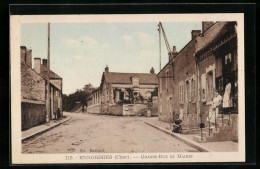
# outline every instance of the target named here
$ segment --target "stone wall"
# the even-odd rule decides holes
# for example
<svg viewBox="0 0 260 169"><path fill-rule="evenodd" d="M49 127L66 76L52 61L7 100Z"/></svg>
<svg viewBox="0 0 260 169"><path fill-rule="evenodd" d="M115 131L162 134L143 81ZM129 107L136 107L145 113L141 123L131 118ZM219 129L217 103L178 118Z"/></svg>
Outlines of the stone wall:
<svg viewBox="0 0 260 169"><path fill-rule="evenodd" d="M22 130L24 130L40 124L45 122L46 115L45 94L45 81L43 77L42 77L29 67L27 66L26 65L24 61L21 61L21 102L22 124Z"/></svg>
<svg viewBox="0 0 260 169"><path fill-rule="evenodd" d="M115 115L123 115L123 106L118 104L110 106L110 114Z"/></svg>
<svg viewBox="0 0 260 169"><path fill-rule="evenodd" d="M95 105L89 106L87 108L87 113L96 114L100 114L101 109L100 104L99 105Z"/></svg>
<svg viewBox="0 0 260 169"><path fill-rule="evenodd" d="M27 66L26 66L25 62L21 61L21 98L24 99L38 101L44 101L45 103L45 79L38 74L33 70Z"/></svg>
<svg viewBox="0 0 260 169"><path fill-rule="evenodd" d="M60 90L62 90L62 79L50 79L50 83L51 83L57 88Z"/></svg>
<svg viewBox="0 0 260 169"><path fill-rule="evenodd" d="M46 120L46 108L45 104L40 104L26 103L22 102L21 104L22 110L21 108L22 112L21 111L22 115L21 114L22 121L22 130L28 129L34 126L44 123Z"/></svg>
<svg viewBox="0 0 260 169"><path fill-rule="evenodd" d="M146 109L147 112L147 105L145 104L124 104L123 107L123 114L124 116L135 115L140 115L140 111L143 111L141 110Z"/></svg>

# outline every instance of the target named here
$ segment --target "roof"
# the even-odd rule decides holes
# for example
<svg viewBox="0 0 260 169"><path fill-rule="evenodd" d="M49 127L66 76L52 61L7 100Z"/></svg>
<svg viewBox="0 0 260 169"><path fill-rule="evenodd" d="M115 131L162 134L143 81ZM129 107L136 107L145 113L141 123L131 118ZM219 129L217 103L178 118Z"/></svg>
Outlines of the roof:
<svg viewBox="0 0 260 169"><path fill-rule="evenodd" d="M148 73L126 73L108 72L104 72L103 77L104 75L105 80L107 83L118 84L132 84L132 80L131 80L133 76L135 76L139 78L139 84L158 84L158 80L156 74Z"/></svg>
<svg viewBox="0 0 260 169"><path fill-rule="evenodd" d="M209 29L209 33L204 35L204 36L197 39L198 42L196 54L197 55L203 51L204 50L211 45L216 43L216 42L220 41L219 38L220 38L224 35L227 36L231 36L226 34L229 33L235 33L234 24L235 26L236 22L216 22L218 23L214 25Z"/></svg>
<svg viewBox="0 0 260 169"><path fill-rule="evenodd" d="M40 75L41 75L46 79L47 78L47 74L48 70L47 67L41 64L40 71ZM51 70L50 71L49 78L52 79L62 79L62 78Z"/></svg>

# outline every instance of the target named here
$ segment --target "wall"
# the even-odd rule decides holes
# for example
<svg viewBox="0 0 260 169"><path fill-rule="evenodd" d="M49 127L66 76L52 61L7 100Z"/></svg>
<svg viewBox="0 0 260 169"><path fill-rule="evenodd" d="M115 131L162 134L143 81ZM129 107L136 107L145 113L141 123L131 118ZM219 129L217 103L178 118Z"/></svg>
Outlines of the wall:
<svg viewBox="0 0 260 169"><path fill-rule="evenodd" d="M45 79L38 74L33 70L31 68L27 67L23 61L21 61L21 96L22 100L24 99L28 100L32 100L45 102Z"/></svg>
<svg viewBox="0 0 260 169"><path fill-rule="evenodd" d="M198 83L202 84L201 77L202 74L206 74L206 68L210 66L208 65L212 65L215 64L216 60L215 62L215 57L213 54L209 56L200 62L199 61L198 67L199 65L199 80L200 82ZM207 112L208 112L211 105L212 104L207 104L207 101L204 102L201 98L200 100L200 112L202 115L202 122L206 124L207 126ZM201 120L200 118L199 120ZM201 94L202 96L202 93Z"/></svg>
<svg viewBox="0 0 260 169"><path fill-rule="evenodd" d="M197 122L197 108L196 104L197 98L197 87L196 68L195 55L194 57L195 51L195 42L193 39L179 54L178 58L176 59L176 63L174 63L174 85L173 106L173 110L175 114L179 114L181 119L183 120L183 124L182 126L183 130L187 130L194 129L198 127ZM183 84L183 101L180 100L180 84ZM194 86L192 87L191 83L192 84L193 82ZM192 95L193 97L190 96Z"/></svg>
<svg viewBox="0 0 260 169"><path fill-rule="evenodd" d="M62 90L62 79L50 79L50 83L51 83L57 88L60 90Z"/></svg>
<svg viewBox="0 0 260 169"><path fill-rule="evenodd" d="M54 87L53 88L53 97L52 95L53 101L53 111L56 112L57 112L58 107L59 108L61 112L61 116L62 114L62 104L61 91L57 89Z"/></svg>
<svg viewBox="0 0 260 169"><path fill-rule="evenodd" d="M22 130L28 129L34 126L44 123L46 119L46 108L45 104L38 104L28 103L22 102L21 105L22 109L21 113L22 123Z"/></svg>
<svg viewBox="0 0 260 169"><path fill-rule="evenodd" d="M186 119L193 122L188 122L188 128L196 127L197 120L197 116L190 116L194 118L188 118L187 116L183 117L182 114L187 114L187 112L190 114L197 114L196 107L196 100L191 101L187 101L185 89L184 87L184 102L180 102L180 86L181 81L185 85L186 80L191 81L192 79L196 80L196 64L194 55L195 51L195 42L196 41L192 40L184 47L176 57L175 63L168 63L159 75L159 104L158 108L159 112L159 120L166 122L173 122L173 117L174 119L175 114L181 114L181 118L185 120ZM168 76L167 74L168 71Z"/></svg>
<svg viewBox="0 0 260 169"><path fill-rule="evenodd" d="M123 115L123 106L119 104L114 105L110 106L110 111L109 109L110 113L110 114L115 115Z"/></svg>
<svg viewBox="0 0 260 169"><path fill-rule="evenodd" d="M124 116L135 115L141 115L142 112L140 111L143 111L145 108L145 114L147 110L147 105L145 104L124 104L123 107L123 114Z"/></svg>
<svg viewBox="0 0 260 169"><path fill-rule="evenodd" d="M158 119L161 121L168 122L172 122L172 114L173 110L172 108L174 91L173 76L174 76L173 71L173 66L172 64L168 64L162 72L160 73L159 78L158 97L158 102L159 106L158 107L159 111L159 115ZM167 70L168 72L168 77L172 77L173 78L168 78L168 90L166 90L166 81L167 81L165 77L167 76Z"/></svg>
<svg viewBox="0 0 260 169"><path fill-rule="evenodd" d="M87 107L87 113L96 114L100 114L101 110L101 106L99 103L98 105L94 105L90 106Z"/></svg>

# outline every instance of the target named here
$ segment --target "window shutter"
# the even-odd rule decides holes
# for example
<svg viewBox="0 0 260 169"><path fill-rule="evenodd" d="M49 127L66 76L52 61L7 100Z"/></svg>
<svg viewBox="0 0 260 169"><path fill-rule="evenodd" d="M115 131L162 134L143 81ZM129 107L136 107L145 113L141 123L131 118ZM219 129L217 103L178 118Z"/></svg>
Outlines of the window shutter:
<svg viewBox="0 0 260 169"><path fill-rule="evenodd" d="M206 102L206 74L205 73L201 75L201 100L202 102Z"/></svg>

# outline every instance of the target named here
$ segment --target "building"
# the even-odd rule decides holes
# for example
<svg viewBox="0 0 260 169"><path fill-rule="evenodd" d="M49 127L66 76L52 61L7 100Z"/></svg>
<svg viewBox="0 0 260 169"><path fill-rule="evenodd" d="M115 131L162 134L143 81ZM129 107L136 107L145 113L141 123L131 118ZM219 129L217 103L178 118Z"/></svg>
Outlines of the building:
<svg viewBox="0 0 260 169"><path fill-rule="evenodd" d="M159 120L166 122L173 122L175 115L179 114L181 119L183 120L182 128L184 133L197 132L198 127L197 122L197 106L196 77L196 64L194 55L196 50L195 48L196 38L201 32L201 30L191 30L191 39L184 48L183 48L177 53L175 45L173 48L173 53L170 55L169 53L169 61L158 74L159 82Z"/></svg>
<svg viewBox="0 0 260 169"><path fill-rule="evenodd" d="M61 116L62 114L62 78L51 70L50 70L49 74L50 88L50 115L49 119L53 119L54 118L54 114L57 110L59 108L61 112ZM41 62L41 58L34 58L34 69L36 72L47 80L48 76L47 59L42 59L42 64ZM46 87L47 89L47 86Z"/></svg>
<svg viewBox="0 0 260 169"><path fill-rule="evenodd" d="M150 73L129 73L109 72L109 67L106 67L103 73L101 83L99 88L93 92L92 97L92 106L88 105L88 110L91 112L97 112L103 114L125 115L136 114L139 110L143 109L147 109L146 103L151 100L152 93L158 86L158 81L153 68L150 71Z"/></svg>
<svg viewBox="0 0 260 169"><path fill-rule="evenodd" d="M159 82L159 120L167 122L172 122L175 114L178 114L183 121L183 134L195 133L199 133L199 127L202 122L209 132L207 138L205 132L202 139L201 135L193 139L197 141L215 141L237 140L237 120L238 116L237 87L238 86L237 77L238 64L237 59L237 45L236 22L202 22L202 32L195 30L191 32L191 40L184 48L177 52L175 46L173 49L173 54L169 56L169 61L158 74ZM219 98L224 98L222 104ZM212 132L210 136L210 131Z"/></svg>
<svg viewBox="0 0 260 169"><path fill-rule="evenodd" d="M207 137L204 141L213 141L238 140L238 134L237 126L238 122L238 81L237 72L238 74L237 43L236 22L216 22L199 37L197 39L196 51L195 55L196 59L196 64L198 68L198 77L201 91L199 107L201 121L205 124L210 125L218 129L218 132L212 133L211 137ZM216 107L214 101L217 94L223 99L222 104L216 108L216 111L212 111L212 107Z"/></svg>
<svg viewBox="0 0 260 169"><path fill-rule="evenodd" d="M21 46L20 50L21 54L21 108L21 117L22 121L21 124L22 130L24 130L45 122L46 120L46 80L40 75L33 70L31 66L32 66L32 50L27 50L25 46Z"/></svg>
<svg viewBox="0 0 260 169"><path fill-rule="evenodd" d="M47 60L43 58L43 64L40 58L34 58L34 69L32 69L32 50L28 50L24 45L20 47L21 71L21 91L22 129L24 130L32 127L39 124L46 122L46 120L54 119L54 113L59 107L62 116L62 78L52 71L51 70L49 76L50 80L50 116L48 117L46 113L47 85L47 75L48 71L47 66Z"/></svg>
<svg viewBox="0 0 260 169"><path fill-rule="evenodd" d="M91 96L87 98L87 113L98 114L101 112L101 99L100 94L101 96L101 92L100 88L95 89L92 93Z"/></svg>

